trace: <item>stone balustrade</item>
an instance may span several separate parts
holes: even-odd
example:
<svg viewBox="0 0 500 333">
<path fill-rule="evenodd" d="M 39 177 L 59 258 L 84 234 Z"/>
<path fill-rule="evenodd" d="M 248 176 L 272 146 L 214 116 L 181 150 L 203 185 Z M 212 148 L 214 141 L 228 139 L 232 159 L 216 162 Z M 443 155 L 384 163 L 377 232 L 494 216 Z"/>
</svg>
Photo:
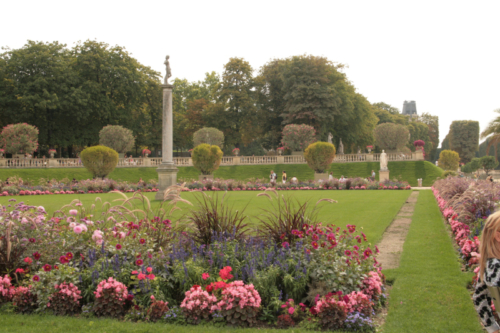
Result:
<svg viewBox="0 0 500 333">
<path fill-rule="evenodd" d="M 20 158 L 8 159 L 4 158 L 0 158 L 0 168 L 70 168 L 83 167 L 82 161 L 78 158 L 60 158 L 40 159 L 28 158 L 30 159 Z M 220 164 L 224 166 L 233 165 L 257 165 L 294 164 L 305 164 L 306 162 L 303 156 L 299 155 L 288 155 L 284 156 L 224 156 Z M 160 165 L 162 160 L 161 158 L 154 157 L 152 158 L 120 158 L 117 167 L 156 167 Z M 336 156 L 333 163 L 379 162 L 380 158 L 380 154 L 345 154 Z M 398 153 L 387 153 L 388 161 L 420 161 L 424 160 L 421 150 L 410 154 Z M 173 159 L 176 166 L 180 167 L 193 165 L 191 157 L 174 157 Z"/>
</svg>

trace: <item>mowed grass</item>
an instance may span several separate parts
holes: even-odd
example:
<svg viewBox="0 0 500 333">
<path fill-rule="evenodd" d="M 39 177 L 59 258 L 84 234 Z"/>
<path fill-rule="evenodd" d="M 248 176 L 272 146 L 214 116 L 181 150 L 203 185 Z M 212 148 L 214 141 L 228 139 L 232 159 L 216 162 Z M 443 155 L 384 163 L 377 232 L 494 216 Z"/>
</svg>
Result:
<svg viewBox="0 0 500 333">
<path fill-rule="evenodd" d="M 388 314 L 383 330 L 384 333 L 400 332 L 483 332 L 466 286 L 471 279 L 471 274 L 463 274 L 455 250 L 431 191 L 421 191 L 416 206 L 411 226 L 405 242 L 399 269 L 384 271 L 388 279 L 396 279 L 390 294 Z"/>
<path fill-rule="evenodd" d="M 289 178 L 296 177 L 301 181 L 306 181 L 314 179 L 314 171 L 304 164 L 282 165 L 254 165 L 222 166 L 213 174 L 216 178 L 240 180 L 258 179 L 268 179 L 271 170 L 275 171 L 279 176 L 284 169 L 287 173 Z M 423 186 L 431 186 L 436 179 L 442 175 L 443 170 L 426 161 L 419 161 L 415 162 L 389 162 L 390 179 L 398 178 L 409 182 L 413 186 L 417 186 L 417 178 L 423 178 Z M 81 180 L 92 178 L 91 174 L 84 168 L 55 168 L 51 169 L 0 169 L 0 179 L 4 180 L 9 177 L 16 176 L 36 182 L 41 178 L 50 179 L 54 178 L 60 180 L 64 178 Z M 371 170 L 375 170 L 378 178 L 378 171 L 380 167 L 379 162 L 368 162 L 364 163 L 337 163 L 331 164 L 330 170 L 337 179 L 342 175 L 346 177 L 360 177 L 365 178 L 371 176 Z M 140 178 L 146 181 L 150 179 L 157 179 L 156 167 L 140 167 L 138 168 L 116 168 L 108 177 L 112 179 L 123 181 L 138 182 Z M 197 180 L 199 173 L 194 167 L 178 167 L 178 180 Z"/>
<path fill-rule="evenodd" d="M 326 202 L 319 203 L 318 221 L 328 224 L 332 223 L 342 227 L 348 224 L 352 224 L 362 227 L 372 245 L 378 243 L 384 231 L 393 219 L 410 194 L 409 190 L 368 190 L 364 191 L 326 190 L 298 190 L 296 191 L 278 191 L 279 195 L 301 203 L 308 201 L 313 207 L 319 199 L 327 198 L 339 201 L 333 204 Z M 123 197 L 119 194 L 115 193 L 99 194 L 50 195 L 42 196 L 15 196 L 17 200 L 32 205 L 43 206 L 50 216 L 63 206 L 78 198 L 86 208 L 95 203 L 98 209 L 101 205 L 100 201 L 96 203 L 96 197 L 102 198 L 102 202 L 109 202 L 113 205 L 121 203 L 112 201 Z M 232 209 L 241 211 L 246 207 L 245 213 L 248 217 L 252 226 L 258 228 L 259 224 L 258 218 L 265 209 L 272 209 L 276 199 L 272 192 L 267 191 L 273 198 L 272 202 L 265 196 L 256 197 L 261 191 L 227 192 L 224 200 Z M 184 203 L 179 203 L 180 210 L 175 211 L 171 219 L 175 221 L 188 214 L 192 209 L 197 207 L 198 201 L 205 194 L 197 192 L 182 192 L 181 197 L 193 203 L 194 207 Z M 160 201 L 154 200 L 155 193 L 144 194 L 151 200 L 153 210 L 160 205 Z M 222 197 L 225 192 L 204 192 L 208 195 Z M 0 197 L 0 203 L 7 204 L 10 197 Z M 139 204 L 135 207 L 141 208 L 143 204 Z"/>
</svg>

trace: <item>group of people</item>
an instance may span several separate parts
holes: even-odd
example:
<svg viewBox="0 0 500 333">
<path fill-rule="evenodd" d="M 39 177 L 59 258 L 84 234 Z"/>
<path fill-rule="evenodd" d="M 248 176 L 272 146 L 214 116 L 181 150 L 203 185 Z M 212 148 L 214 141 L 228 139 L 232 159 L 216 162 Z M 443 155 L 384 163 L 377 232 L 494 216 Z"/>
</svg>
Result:
<svg viewBox="0 0 500 333">
<path fill-rule="evenodd" d="M 270 183 L 276 183 L 277 181 L 277 175 L 272 169 L 269 177 L 270 179 Z M 282 182 L 284 185 L 287 181 L 287 175 L 285 170 L 283 170 L 282 173 Z"/>
</svg>

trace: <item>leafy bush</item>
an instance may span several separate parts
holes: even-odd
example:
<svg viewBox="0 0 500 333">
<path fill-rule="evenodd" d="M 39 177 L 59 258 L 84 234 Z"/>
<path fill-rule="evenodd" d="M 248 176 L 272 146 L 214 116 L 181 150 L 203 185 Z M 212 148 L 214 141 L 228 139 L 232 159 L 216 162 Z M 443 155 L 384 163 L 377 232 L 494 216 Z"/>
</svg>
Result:
<svg viewBox="0 0 500 333">
<path fill-rule="evenodd" d="M 103 128 L 99 133 L 99 141 L 100 145 L 108 147 L 120 153 L 125 153 L 133 148 L 135 141 L 132 130 L 127 129 L 119 125 L 108 125 Z"/>
<path fill-rule="evenodd" d="M 461 158 L 461 162 L 466 163 L 470 161 L 475 156 L 475 152 L 480 148 L 478 147 L 479 141 L 479 121 L 453 121 L 450 127 L 448 136 L 449 140 L 449 149 L 457 152 Z"/>
<path fill-rule="evenodd" d="M 0 135 L 0 148 L 4 148 L 7 153 L 31 153 L 37 150 L 38 146 L 38 136 L 39 130 L 35 127 L 26 123 L 20 123 L 8 125 L 4 127 Z"/>
<path fill-rule="evenodd" d="M 407 127 L 403 125 L 399 124 L 389 123 L 384 123 L 377 125 L 373 132 L 376 145 L 382 149 L 389 150 L 401 150 L 407 143 L 409 139 L 409 131 Z"/>
<path fill-rule="evenodd" d="M 313 127 L 308 125 L 303 124 L 299 125 L 295 124 L 291 124 L 284 127 L 283 131 L 283 135 L 282 144 L 284 148 L 289 149 L 293 151 L 302 151 L 312 143 L 316 141 L 315 133 L 316 133 Z"/>
<path fill-rule="evenodd" d="M 200 286 L 196 285 L 189 290 L 185 292 L 185 297 L 180 306 L 183 310 L 185 316 L 188 322 L 194 324 L 198 324 L 202 320 L 209 320 L 210 318 L 211 312 L 217 308 L 217 298 L 206 291 L 202 290 Z"/>
<path fill-rule="evenodd" d="M 214 145 L 204 144 L 200 144 L 193 149 L 192 156 L 192 160 L 194 167 L 200 171 L 204 175 L 209 175 L 219 168 L 223 154 L 221 150 L 218 146 Z"/>
<path fill-rule="evenodd" d="M 15 289 L 12 300 L 16 312 L 24 314 L 29 314 L 36 310 L 37 306 L 37 302 L 36 295 L 31 292 L 31 287 L 26 287 L 20 286 Z"/>
<path fill-rule="evenodd" d="M 347 317 L 348 309 L 347 304 L 342 300 L 341 295 L 328 293 L 329 294 L 321 298 L 316 304 L 314 308 L 318 315 L 321 327 L 326 330 L 336 330 L 342 328 Z"/>
<path fill-rule="evenodd" d="M 257 314 L 261 303 L 261 299 L 259 293 L 255 289 L 253 285 L 245 285 L 243 281 L 235 281 L 229 284 L 222 290 L 222 299 L 217 305 L 217 306 L 227 323 L 237 326 L 254 326 L 257 322 Z"/>
<path fill-rule="evenodd" d="M 11 280 L 9 276 L 5 275 L 4 277 L 0 276 L 0 305 L 11 300 L 14 294 L 14 288 L 11 284 Z"/>
<path fill-rule="evenodd" d="M 333 144 L 325 142 L 316 142 L 309 145 L 305 150 L 304 157 L 309 167 L 318 173 L 323 173 L 327 170 L 329 166 L 333 161 L 335 157 L 335 147 Z"/>
<path fill-rule="evenodd" d="M 87 148 L 82 151 L 80 156 L 83 164 L 88 171 L 92 173 L 94 177 L 99 177 L 103 178 L 113 171 L 117 164 L 119 159 L 118 154 L 115 150 L 104 146 L 99 145 Z"/>
<path fill-rule="evenodd" d="M 108 280 L 104 280 L 99 283 L 95 292 L 95 300 L 93 310 L 97 316 L 105 316 L 117 318 L 123 316 L 125 313 L 125 302 L 128 295 L 126 286 L 122 283 L 117 281 L 109 276 Z"/>
<path fill-rule="evenodd" d="M 438 162 L 439 167 L 440 167 L 444 170 L 451 170 L 455 171 L 458 169 L 459 165 L 460 158 L 458 153 L 454 151 L 450 150 L 442 150 L 440 154 Z"/>
<path fill-rule="evenodd" d="M 155 322 L 163 318 L 168 311 L 169 311 L 168 302 L 163 301 L 155 299 L 154 296 L 151 296 L 152 302 L 147 312 L 147 317 L 149 321 Z"/>
<path fill-rule="evenodd" d="M 72 283 L 62 283 L 54 286 L 56 291 L 49 299 L 50 303 L 49 306 L 53 311 L 55 315 L 71 315 L 76 314 L 80 312 L 81 306 L 79 301 L 82 297 L 81 298 L 81 293 L 77 286 Z"/>
<path fill-rule="evenodd" d="M 219 148 L 223 148 L 224 139 L 224 135 L 222 131 L 218 130 L 217 128 L 209 127 L 204 127 L 197 131 L 193 135 L 193 140 L 194 146 L 198 146 L 202 144 L 207 144 L 211 146 L 215 145 L 219 147 Z"/>
<path fill-rule="evenodd" d="M 231 235 L 234 239 L 241 240 L 247 234 L 249 227 L 247 222 L 247 217 L 244 212 L 245 208 L 241 211 L 235 211 L 226 204 L 224 204 L 224 195 L 221 200 L 218 194 L 214 193 L 211 197 L 204 194 L 201 195 L 201 199 L 197 197 L 199 208 L 198 210 L 192 210 L 186 219 L 195 226 L 195 229 L 189 234 L 191 238 L 199 244 L 203 244 L 207 245 L 212 243 L 218 235 Z"/>
<path fill-rule="evenodd" d="M 457 176 L 457 172 L 450 170 L 446 170 L 448 171 L 444 171 L 442 177 L 443 175 L 443 178 L 449 177 L 449 176 L 453 177 Z"/>
<path fill-rule="evenodd" d="M 484 156 L 480 158 L 480 162 L 483 168 L 487 175 L 489 175 L 489 172 L 497 167 L 499 163 L 498 163 L 497 159 L 493 156 Z"/>
</svg>

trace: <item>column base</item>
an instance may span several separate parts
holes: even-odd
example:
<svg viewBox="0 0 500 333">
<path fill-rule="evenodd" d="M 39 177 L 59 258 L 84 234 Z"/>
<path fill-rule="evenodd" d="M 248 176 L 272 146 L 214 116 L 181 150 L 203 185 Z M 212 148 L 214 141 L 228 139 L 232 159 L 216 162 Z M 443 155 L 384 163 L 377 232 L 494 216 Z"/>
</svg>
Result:
<svg viewBox="0 0 500 333">
<path fill-rule="evenodd" d="M 389 176 L 389 170 L 380 170 L 379 173 L 379 181 L 382 182 L 383 182 L 390 179 Z"/>
<path fill-rule="evenodd" d="M 155 196 L 155 200 L 163 200 L 165 191 L 169 187 L 177 184 L 177 174 L 178 170 L 173 163 L 171 164 L 163 163 L 157 168 L 158 178 L 158 191 Z"/>
</svg>

